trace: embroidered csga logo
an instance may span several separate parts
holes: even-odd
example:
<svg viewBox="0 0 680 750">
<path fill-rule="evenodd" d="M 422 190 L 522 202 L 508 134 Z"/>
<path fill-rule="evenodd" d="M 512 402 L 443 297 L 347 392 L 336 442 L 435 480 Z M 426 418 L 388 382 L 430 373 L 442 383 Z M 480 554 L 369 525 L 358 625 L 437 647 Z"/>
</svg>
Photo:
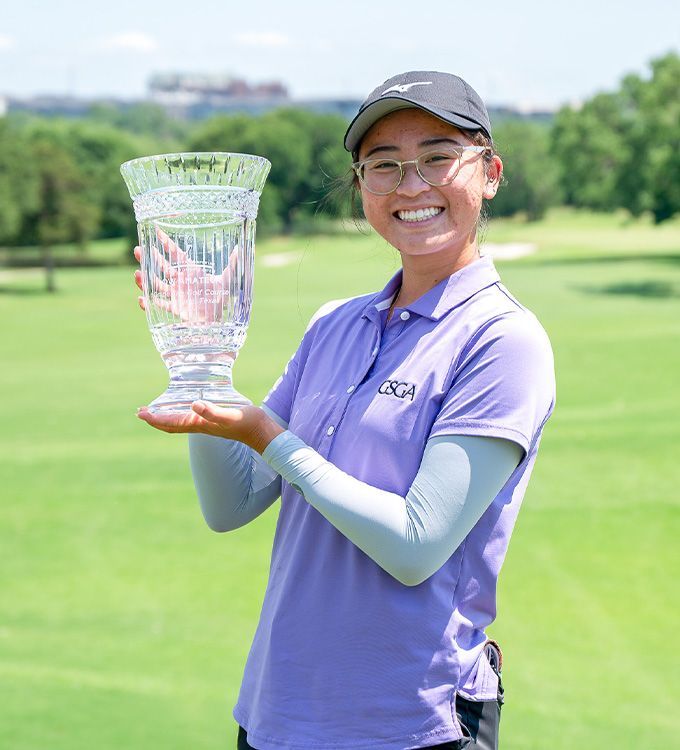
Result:
<svg viewBox="0 0 680 750">
<path fill-rule="evenodd" d="M 411 402 L 414 400 L 416 385 L 414 384 L 396 380 L 386 380 L 378 387 L 378 394 L 392 396 L 401 399 L 410 398 Z"/>
</svg>

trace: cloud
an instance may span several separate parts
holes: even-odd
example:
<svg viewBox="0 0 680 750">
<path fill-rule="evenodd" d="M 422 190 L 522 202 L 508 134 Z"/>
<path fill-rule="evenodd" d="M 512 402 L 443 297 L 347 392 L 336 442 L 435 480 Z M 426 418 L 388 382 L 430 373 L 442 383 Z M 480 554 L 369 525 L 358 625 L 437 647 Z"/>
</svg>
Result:
<svg viewBox="0 0 680 750">
<path fill-rule="evenodd" d="M 236 43 L 245 46 L 264 48 L 280 48 L 290 45 L 290 39 L 284 35 L 278 32 L 270 32 L 264 31 L 262 32 L 246 32 L 235 35 L 234 39 Z"/>
<path fill-rule="evenodd" d="M 8 50 L 14 47 L 14 39 L 4 34 L 0 34 L 0 51 Z"/>
<path fill-rule="evenodd" d="M 158 47 L 157 41 L 149 35 L 142 32 L 132 31 L 114 35 L 103 40 L 102 45 L 103 49 L 116 51 L 123 50 L 145 53 L 154 52 Z"/>
</svg>

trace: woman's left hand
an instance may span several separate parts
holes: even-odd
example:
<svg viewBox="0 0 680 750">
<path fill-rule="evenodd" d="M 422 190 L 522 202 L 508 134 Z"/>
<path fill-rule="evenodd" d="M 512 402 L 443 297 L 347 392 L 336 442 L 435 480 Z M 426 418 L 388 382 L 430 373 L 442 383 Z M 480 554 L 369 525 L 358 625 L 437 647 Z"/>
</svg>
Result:
<svg viewBox="0 0 680 750">
<path fill-rule="evenodd" d="M 189 412 L 150 412 L 147 407 L 142 407 L 137 411 L 137 416 L 151 426 L 162 431 L 170 433 L 201 433 L 243 442 L 261 454 L 273 438 L 285 431 L 261 409 L 252 405 L 230 408 L 219 407 L 209 401 L 195 401 Z"/>
</svg>

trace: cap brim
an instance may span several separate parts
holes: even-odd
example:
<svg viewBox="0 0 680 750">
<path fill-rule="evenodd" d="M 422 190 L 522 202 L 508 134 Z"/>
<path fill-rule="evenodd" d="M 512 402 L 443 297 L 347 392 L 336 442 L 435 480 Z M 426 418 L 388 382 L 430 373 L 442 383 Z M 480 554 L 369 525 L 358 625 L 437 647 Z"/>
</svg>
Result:
<svg viewBox="0 0 680 750">
<path fill-rule="evenodd" d="M 462 115 L 449 112 L 440 108 L 425 106 L 421 104 L 417 104 L 399 97 L 384 97 L 369 105 L 358 113 L 349 126 L 346 132 L 344 142 L 345 149 L 350 153 L 354 152 L 363 137 L 373 124 L 386 115 L 402 109 L 415 108 L 429 113 L 445 122 L 464 129 L 476 131 L 481 130 L 486 133 L 486 129 L 478 123 Z"/>
</svg>

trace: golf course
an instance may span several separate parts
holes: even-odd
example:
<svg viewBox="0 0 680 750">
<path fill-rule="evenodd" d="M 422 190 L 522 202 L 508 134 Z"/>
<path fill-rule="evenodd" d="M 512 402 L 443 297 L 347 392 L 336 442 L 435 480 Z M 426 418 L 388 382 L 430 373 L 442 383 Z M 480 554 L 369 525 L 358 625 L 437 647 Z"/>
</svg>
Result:
<svg viewBox="0 0 680 750">
<path fill-rule="evenodd" d="M 224 750 L 235 747 L 236 726 L 231 714 L 266 583 L 277 504 L 245 528 L 224 535 L 210 531 L 201 517 L 189 469 L 186 437 L 156 432 L 136 418 L 135 411 L 166 389 L 167 371 L 153 346 L 129 265 L 56 268 L 57 293 L 45 293 L 42 269 L 0 267 L 0 404 L 0 531 L 0 750 Z M 540 318 L 554 345 L 558 404 L 547 428 L 499 582 L 498 618 L 488 633 L 503 646 L 506 699 L 501 726 L 502 750 L 668 750 L 680 734 L 677 639 L 680 628 L 677 581 L 680 564 L 680 397 L 680 219 L 655 226 L 648 220 L 556 208 L 542 221 L 492 220 L 485 237 L 488 244 L 529 244 L 536 252 L 496 262 L 505 286 Z M 312 314 L 324 302 L 381 289 L 399 265 L 398 255 L 377 236 L 347 224 L 346 231 L 324 236 L 288 236 L 257 239 L 253 319 L 234 370 L 236 387 L 259 404 L 293 353 Z M 93 257 L 119 259 L 126 249 L 121 239 L 93 246 Z"/>
</svg>

